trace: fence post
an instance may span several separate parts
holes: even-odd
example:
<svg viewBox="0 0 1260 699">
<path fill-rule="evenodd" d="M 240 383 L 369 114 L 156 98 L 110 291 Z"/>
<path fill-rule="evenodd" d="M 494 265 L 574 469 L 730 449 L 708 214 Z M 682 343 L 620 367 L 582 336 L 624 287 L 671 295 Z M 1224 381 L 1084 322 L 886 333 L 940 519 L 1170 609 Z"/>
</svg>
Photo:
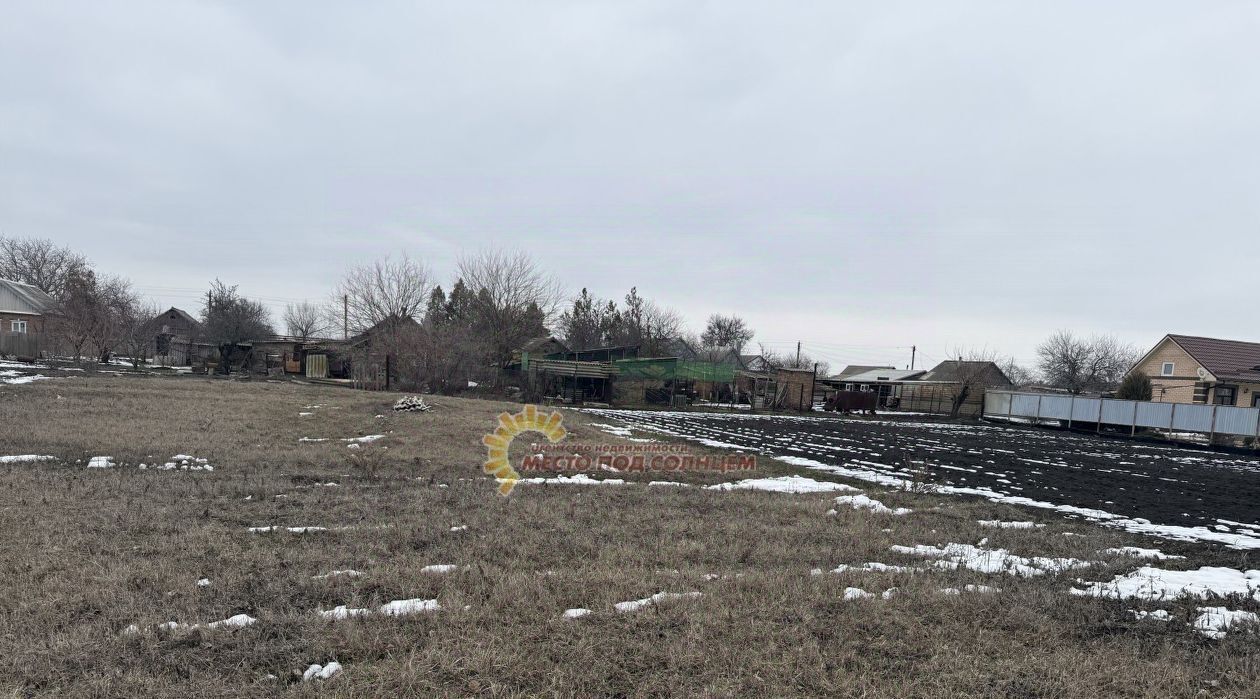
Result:
<svg viewBox="0 0 1260 699">
<path fill-rule="evenodd" d="M 1042 395 L 1038 393 L 1037 401 L 1037 405 L 1035 415 L 1035 424 L 1040 426 L 1041 413 L 1041 409 Z"/>
<path fill-rule="evenodd" d="M 1007 392 L 1008 398 L 1008 410 L 1007 412 L 1008 424 L 1011 423 L 1011 419 L 1013 412 L 1013 400 L 1016 394 Z"/>
<path fill-rule="evenodd" d="M 1069 411 L 1068 424 L 1067 426 L 1070 431 L 1072 427 L 1074 408 L 1075 394 L 1071 394 L 1070 397 Z"/>
<path fill-rule="evenodd" d="M 1175 441 L 1173 438 L 1173 426 L 1175 422 L 1175 416 L 1177 405 L 1177 403 L 1172 403 L 1172 409 L 1170 415 L 1167 437 L 1170 441 Z"/>
<path fill-rule="evenodd" d="M 1133 408 L 1131 418 L 1131 437 L 1135 437 L 1136 433 L 1136 413 L 1138 405 L 1137 401 L 1131 401 L 1132 407 Z"/>
<path fill-rule="evenodd" d="M 1219 405 L 1213 404 L 1212 413 L 1211 424 L 1209 432 L 1209 447 L 1214 443 L 1214 437 L 1217 412 L 1219 408 Z"/>
</svg>

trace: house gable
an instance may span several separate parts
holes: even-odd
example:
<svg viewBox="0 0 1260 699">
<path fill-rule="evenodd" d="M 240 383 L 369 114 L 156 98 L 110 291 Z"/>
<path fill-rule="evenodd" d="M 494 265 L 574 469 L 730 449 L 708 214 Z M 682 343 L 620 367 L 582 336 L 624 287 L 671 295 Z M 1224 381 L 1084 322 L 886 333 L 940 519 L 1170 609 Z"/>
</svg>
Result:
<svg viewBox="0 0 1260 699">
<path fill-rule="evenodd" d="M 1149 377 L 1154 381 L 1202 381 L 1197 372 L 1204 366 L 1170 336 L 1164 336 L 1129 372 L 1138 372 Z M 1165 373 L 1165 364 L 1172 364 L 1172 373 Z M 1213 380 L 1209 373 L 1207 380 Z"/>
</svg>

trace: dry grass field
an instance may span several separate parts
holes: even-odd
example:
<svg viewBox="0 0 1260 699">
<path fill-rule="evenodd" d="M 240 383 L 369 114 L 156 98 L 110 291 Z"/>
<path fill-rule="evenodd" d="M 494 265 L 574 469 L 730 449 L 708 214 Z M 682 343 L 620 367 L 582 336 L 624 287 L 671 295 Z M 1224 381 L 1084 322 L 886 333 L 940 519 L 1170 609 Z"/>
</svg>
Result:
<svg viewBox="0 0 1260 699">
<path fill-rule="evenodd" d="M 1034 511 L 932 494 L 931 489 L 892 492 L 855 482 L 867 495 L 914 513 L 897 516 L 835 505 L 835 493 L 794 494 L 645 485 L 521 485 L 506 498 L 482 472 L 482 436 L 512 404 L 436 397 L 432 413 L 391 413 L 394 395 L 297 384 L 184 378 L 71 377 L 0 388 L 0 455 L 49 455 L 56 460 L 0 463 L 0 696 L 507 696 L 1230 697 L 1260 694 L 1257 636 L 1240 632 L 1212 640 L 1188 627 L 1202 601 L 1176 601 L 1170 622 L 1137 621 L 1131 612 L 1143 603 L 1068 595 L 1077 577 L 1103 581 L 1141 564 L 1098 551 L 1122 545 L 1154 546 L 1189 557 L 1177 566 L 1257 567 L 1245 553 L 1200 545 L 1161 543 Z M 889 551 L 891 546 L 986 540 L 990 548 L 1097 562 L 1088 569 L 1026 577 L 961 570 L 830 572 L 839 565 L 869 562 L 922 566 L 924 560 Z M 574 441 L 619 442 L 578 412 L 565 418 Z M 437 608 L 399 616 L 374 611 L 394 600 L 436 600 Z M 662 593 L 700 593 L 623 613 L 614 604 Z M 151 468 L 179 454 L 207 460 L 213 471 Z M 1043 529 L 999 529 L 977 524 L 989 519 L 1043 521 Z M 335 662 L 342 668 L 328 679 L 302 680 L 308 666 Z M 685 474 L 669 479 L 711 484 L 749 475 Z M 318 613 L 342 605 L 375 612 L 334 621 Z M 800 472 L 764 460 L 758 477 Z M 258 620 L 244 627 L 207 625 L 243 614 Z M 95 456 L 113 456 L 113 468 L 87 468 Z M 870 590 L 873 599 L 846 599 L 846 588 Z M 660 479 L 661 474 L 614 474 L 629 481 Z M 572 608 L 591 609 L 587 617 L 564 619 Z M 384 438 L 362 443 L 341 440 L 379 434 Z M 986 585 L 1000 591 L 966 591 L 966 585 Z"/>
</svg>

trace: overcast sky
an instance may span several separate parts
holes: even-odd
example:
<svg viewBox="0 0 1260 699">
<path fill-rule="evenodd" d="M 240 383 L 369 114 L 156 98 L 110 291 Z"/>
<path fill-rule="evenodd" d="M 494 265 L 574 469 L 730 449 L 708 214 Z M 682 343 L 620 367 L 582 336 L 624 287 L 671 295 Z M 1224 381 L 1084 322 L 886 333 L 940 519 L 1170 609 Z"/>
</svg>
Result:
<svg viewBox="0 0 1260 699">
<path fill-rule="evenodd" d="M 428 262 L 445 282 L 460 252 L 493 246 L 526 249 L 573 288 L 620 298 L 629 287 L 681 311 L 697 331 L 710 312 L 742 314 L 770 346 L 786 350 L 797 341 L 831 363 L 908 362 L 912 343 L 929 364 L 960 348 L 985 347 L 1032 362 L 1036 343 L 1057 328 L 1116 334 L 1145 348 L 1167 331 L 1260 340 L 1254 320 L 1260 251 L 1260 6 L 1253 2 L 759 2 L 293 2 L 187 3 L 11 2 L 0 22 L 0 235 L 47 237 L 82 250 L 104 271 L 122 274 L 159 300 L 197 312 L 199 294 L 216 276 L 280 308 L 287 300 L 323 300 L 346 266 L 401 251 Z"/>
</svg>

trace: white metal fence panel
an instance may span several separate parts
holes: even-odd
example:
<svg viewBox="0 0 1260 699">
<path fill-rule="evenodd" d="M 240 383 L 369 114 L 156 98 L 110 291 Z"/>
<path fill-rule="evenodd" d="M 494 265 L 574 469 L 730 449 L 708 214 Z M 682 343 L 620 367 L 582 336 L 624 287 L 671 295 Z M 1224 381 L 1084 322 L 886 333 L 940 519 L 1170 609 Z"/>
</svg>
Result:
<svg viewBox="0 0 1260 699">
<path fill-rule="evenodd" d="M 1101 399 L 1076 397 L 1071 405 L 1071 419 L 1075 421 L 1088 422 L 1094 423 L 1099 421 L 1101 406 Z"/>
<path fill-rule="evenodd" d="M 1172 419 L 1173 404 L 1167 403 L 1136 402 L 1136 409 L 1135 424 L 1140 427 L 1168 428 Z"/>
<path fill-rule="evenodd" d="M 984 414 L 991 415 L 1006 416 L 1011 408 L 1011 403 L 1012 395 L 1007 392 L 986 391 L 984 398 Z"/>
<path fill-rule="evenodd" d="M 1224 434 L 1243 436 L 1257 436 L 1257 428 L 1260 421 L 1260 410 L 1253 408 L 1226 406 L 1218 406 L 1215 421 L 1214 432 Z"/>
<path fill-rule="evenodd" d="M 1011 409 L 1011 415 L 1020 417 L 1037 418 L 1039 410 L 1040 395 L 1018 394 L 1014 394 L 1011 398 L 1012 402 Z"/>
<path fill-rule="evenodd" d="M 1137 403 L 1133 401 L 1101 399 L 1100 421 L 1106 424 L 1132 426 L 1135 418 Z"/>
<path fill-rule="evenodd" d="M 1072 396 L 1044 395 L 1041 398 L 1040 416 L 1043 418 L 1058 419 L 1070 419 L 1071 413 Z"/>
<path fill-rule="evenodd" d="M 1177 404 L 1174 409 L 1172 426 L 1174 430 L 1194 432 L 1210 432 L 1212 427 L 1212 419 L 1214 406 L 1206 405 Z"/>
</svg>

